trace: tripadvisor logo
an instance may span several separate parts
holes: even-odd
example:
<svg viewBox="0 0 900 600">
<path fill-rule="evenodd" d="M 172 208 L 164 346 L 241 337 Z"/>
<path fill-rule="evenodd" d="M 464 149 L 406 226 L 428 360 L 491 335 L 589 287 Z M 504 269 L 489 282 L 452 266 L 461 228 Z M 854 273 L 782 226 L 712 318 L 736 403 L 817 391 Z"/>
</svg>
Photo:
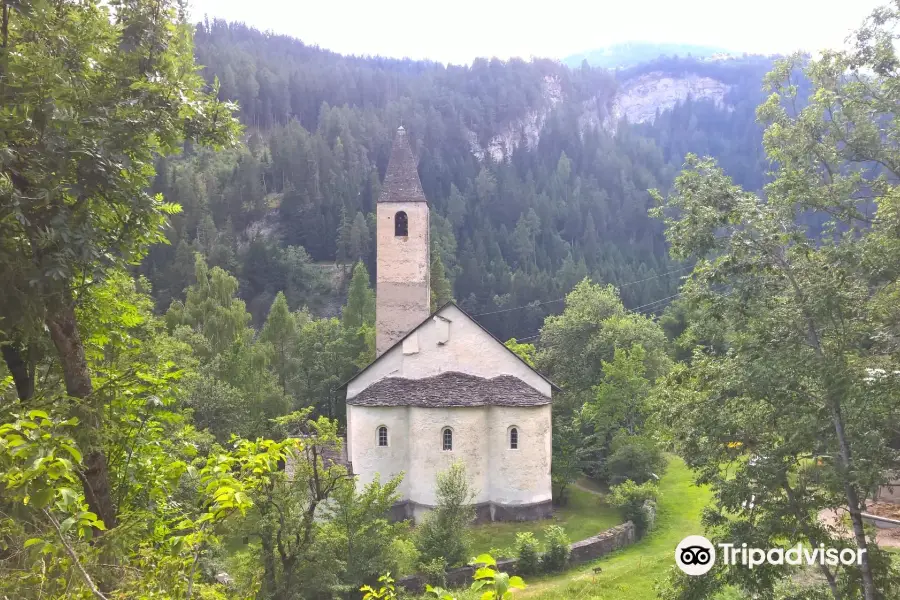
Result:
<svg viewBox="0 0 900 600">
<path fill-rule="evenodd" d="M 689 575 L 695 576 L 705 574 L 713 567 L 716 556 L 716 551 L 713 545 L 707 538 L 697 535 L 692 535 L 683 539 L 676 548 L 675 553 L 675 558 L 677 566 L 684 572 Z"/>
<path fill-rule="evenodd" d="M 822 565 L 835 566 L 839 564 L 847 566 L 861 564 L 865 549 L 838 548 L 825 548 L 824 543 L 816 547 L 805 547 L 799 543 L 789 548 L 773 548 L 769 549 L 751 548 L 746 544 L 718 543 L 722 563 L 726 565 L 741 565 L 752 569 L 763 564 L 778 565 Z M 683 539 L 676 548 L 675 553 L 676 564 L 685 573 L 693 576 L 706 574 L 713 567 L 717 554 L 716 547 L 704 536 L 692 535 Z"/>
</svg>

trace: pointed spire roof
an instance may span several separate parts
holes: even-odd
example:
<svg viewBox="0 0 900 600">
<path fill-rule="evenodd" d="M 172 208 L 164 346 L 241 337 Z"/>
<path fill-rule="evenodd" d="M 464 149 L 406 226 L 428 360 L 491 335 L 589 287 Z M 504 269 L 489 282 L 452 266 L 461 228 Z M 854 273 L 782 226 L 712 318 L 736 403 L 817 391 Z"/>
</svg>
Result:
<svg viewBox="0 0 900 600">
<path fill-rule="evenodd" d="M 381 194 L 377 202 L 427 202 L 421 184 L 417 170 L 417 161 L 411 150 L 406 131 L 401 124 L 394 138 L 390 158 L 386 172 Z"/>
</svg>

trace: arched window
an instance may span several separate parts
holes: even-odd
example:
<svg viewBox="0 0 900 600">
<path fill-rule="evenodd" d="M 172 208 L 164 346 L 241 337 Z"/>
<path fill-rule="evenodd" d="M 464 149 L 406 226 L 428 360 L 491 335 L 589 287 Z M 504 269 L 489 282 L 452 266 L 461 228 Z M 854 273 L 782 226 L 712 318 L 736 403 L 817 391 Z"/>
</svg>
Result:
<svg viewBox="0 0 900 600">
<path fill-rule="evenodd" d="M 407 215 L 404 211 L 400 211 L 395 214 L 395 237 L 408 237 L 408 219 Z"/>
<path fill-rule="evenodd" d="M 386 426 L 380 426 L 378 429 L 378 446 L 383 447 L 388 446 L 388 432 Z"/>
<path fill-rule="evenodd" d="M 518 449 L 518 444 L 519 438 L 518 431 L 517 427 L 511 427 L 509 431 L 509 445 L 510 449 Z"/>
<path fill-rule="evenodd" d="M 452 451 L 453 447 L 453 435 L 452 431 L 449 427 L 443 429 L 442 434 L 442 449 L 445 451 Z"/>
</svg>

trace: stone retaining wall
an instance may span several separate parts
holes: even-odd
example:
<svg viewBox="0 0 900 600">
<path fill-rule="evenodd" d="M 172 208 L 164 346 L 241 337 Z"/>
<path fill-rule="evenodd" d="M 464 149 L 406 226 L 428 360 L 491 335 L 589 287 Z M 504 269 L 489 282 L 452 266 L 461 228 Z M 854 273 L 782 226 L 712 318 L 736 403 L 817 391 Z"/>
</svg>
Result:
<svg viewBox="0 0 900 600">
<path fill-rule="evenodd" d="M 589 538 L 571 544 L 570 550 L 569 567 L 592 561 L 624 547 L 631 545 L 636 539 L 635 529 L 632 521 L 611 528 Z M 471 565 L 446 570 L 447 587 L 463 587 L 470 584 L 475 570 Z M 414 594 L 420 594 L 424 592 L 425 582 L 423 575 L 418 574 L 402 578 L 397 581 L 398 586 Z M 517 574 L 517 559 L 497 559 L 497 570 L 513 574 Z"/>
</svg>

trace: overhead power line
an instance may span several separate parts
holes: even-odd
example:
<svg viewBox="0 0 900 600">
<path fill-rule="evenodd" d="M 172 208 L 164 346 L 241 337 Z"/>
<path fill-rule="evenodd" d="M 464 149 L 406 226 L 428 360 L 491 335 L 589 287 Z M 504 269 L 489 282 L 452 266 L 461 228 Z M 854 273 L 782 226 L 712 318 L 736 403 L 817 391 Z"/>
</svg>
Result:
<svg viewBox="0 0 900 600">
<path fill-rule="evenodd" d="M 537 303 L 531 303 L 519 306 L 471 315 L 473 317 L 485 316 L 503 313 L 528 308 L 532 308 L 540 306 L 564 301 L 565 297 Z M 692 266 L 686 266 L 681 268 L 677 269 L 650 277 L 622 284 L 616 287 L 622 288 L 659 278 L 692 268 Z"/>
<path fill-rule="evenodd" d="M 671 296 L 657 300 L 653 302 L 630 309 L 626 309 L 627 312 L 637 313 L 640 309 L 649 307 L 673 299 L 682 295 L 682 293 L 678 293 Z M 522 338 L 516 337 L 512 337 L 519 343 L 524 342 L 538 338 L 541 335 L 539 332 Z M 665 308 L 665 304 L 656 308 L 651 312 L 655 313 L 659 310 Z"/>
</svg>

